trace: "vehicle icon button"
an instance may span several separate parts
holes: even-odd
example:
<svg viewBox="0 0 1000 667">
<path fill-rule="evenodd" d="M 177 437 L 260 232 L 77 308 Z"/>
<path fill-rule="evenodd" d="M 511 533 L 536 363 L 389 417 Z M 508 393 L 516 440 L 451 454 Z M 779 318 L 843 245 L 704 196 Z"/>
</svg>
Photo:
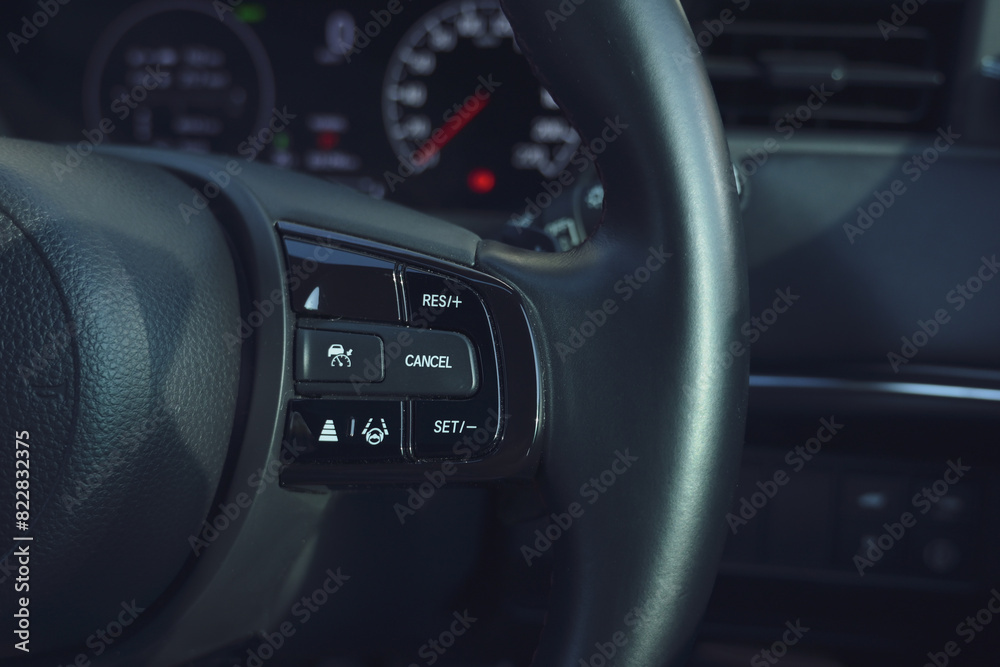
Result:
<svg viewBox="0 0 1000 667">
<path fill-rule="evenodd" d="M 380 382 L 384 379 L 385 369 L 383 343 L 378 335 L 350 332 L 301 329 L 297 332 L 296 349 L 296 379 L 310 381 L 364 383 Z"/>
</svg>

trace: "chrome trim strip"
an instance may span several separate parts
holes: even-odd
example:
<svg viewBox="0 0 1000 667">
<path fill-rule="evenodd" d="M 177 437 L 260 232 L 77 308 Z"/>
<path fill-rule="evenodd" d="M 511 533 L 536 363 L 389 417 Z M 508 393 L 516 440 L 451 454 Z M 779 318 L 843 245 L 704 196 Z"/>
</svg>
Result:
<svg viewBox="0 0 1000 667">
<path fill-rule="evenodd" d="M 834 390 L 911 395 L 930 397 L 989 401 L 1000 402 L 1000 389 L 996 389 L 916 382 L 888 381 L 852 380 L 839 378 L 792 376 L 750 375 L 750 387 L 768 388 Z"/>
</svg>

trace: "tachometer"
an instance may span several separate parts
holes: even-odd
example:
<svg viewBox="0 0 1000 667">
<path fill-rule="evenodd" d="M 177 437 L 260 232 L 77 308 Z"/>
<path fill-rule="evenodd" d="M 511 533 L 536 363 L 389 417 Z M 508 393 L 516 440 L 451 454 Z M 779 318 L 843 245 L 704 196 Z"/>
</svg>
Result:
<svg viewBox="0 0 1000 667">
<path fill-rule="evenodd" d="M 533 194 L 543 180 L 555 178 L 565 168 L 579 145 L 579 137 L 547 91 L 538 83 L 514 42 L 511 27 L 495 0 L 456 0 L 443 4 L 419 19 L 400 41 L 389 63 L 383 87 L 383 118 L 396 163 L 383 174 L 390 196 L 416 205 L 514 209 L 525 196 Z"/>
</svg>

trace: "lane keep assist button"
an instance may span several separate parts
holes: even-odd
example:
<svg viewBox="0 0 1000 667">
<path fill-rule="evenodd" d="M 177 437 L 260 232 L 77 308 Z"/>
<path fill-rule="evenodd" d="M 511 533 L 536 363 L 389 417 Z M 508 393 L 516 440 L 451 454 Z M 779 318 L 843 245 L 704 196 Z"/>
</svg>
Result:
<svg viewBox="0 0 1000 667">
<path fill-rule="evenodd" d="M 289 438 L 304 451 L 302 455 L 304 461 L 314 460 L 336 462 L 403 462 L 402 445 L 405 436 L 402 403 L 398 401 L 360 400 L 340 400 L 291 400 L 289 407 Z"/>
</svg>

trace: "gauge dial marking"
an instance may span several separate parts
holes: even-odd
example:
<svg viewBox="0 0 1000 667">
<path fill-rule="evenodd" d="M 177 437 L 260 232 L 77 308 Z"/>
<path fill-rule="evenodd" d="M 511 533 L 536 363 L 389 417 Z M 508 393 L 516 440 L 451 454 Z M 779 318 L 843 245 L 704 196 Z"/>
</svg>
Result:
<svg viewBox="0 0 1000 667">
<path fill-rule="evenodd" d="M 438 128 L 431 133 L 431 137 L 417 149 L 417 156 L 414 160 L 415 166 L 423 166 L 446 145 L 460 133 L 469 123 L 484 110 L 489 101 L 489 97 L 482 99 L 478 97 L 472 96 L 473 102 L 463 105 L 457 114 L 443 126 Z"/>
</svg>

